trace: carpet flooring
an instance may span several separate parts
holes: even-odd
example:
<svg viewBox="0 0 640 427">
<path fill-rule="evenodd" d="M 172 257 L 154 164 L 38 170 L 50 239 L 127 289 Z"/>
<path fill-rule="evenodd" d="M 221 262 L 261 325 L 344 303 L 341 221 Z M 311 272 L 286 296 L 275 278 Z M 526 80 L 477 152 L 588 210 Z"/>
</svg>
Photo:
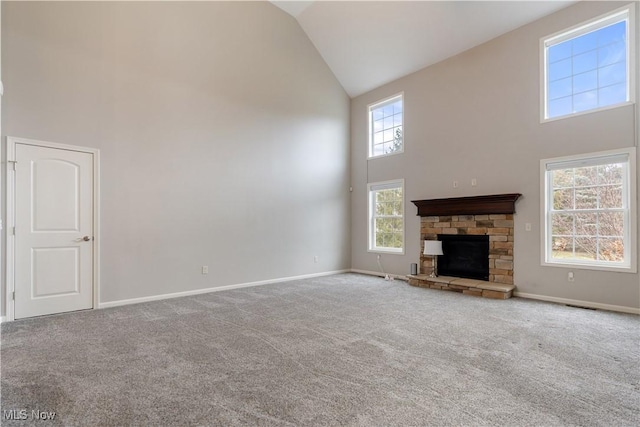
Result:
<svg viewBox="0 0 640 427">
<path fill-rule="evenodd" d="M 149 425 L 374 426 L 535 426 L 578 425 L 587 426 L 640 426 L 640 320 L 639 316 L 589 310 L 516 298 L 500 301 L 413 287 L 402 282 L 355 274 L 331 276 L 107 309 L 38 318 L 2 324 L 0 359 L 2 425 L 137 426 Z M 56 412 L 53 421 L 37 420 L 35 413 Z M 25 421 L 10 420 L 24 414 Z"/>
</svg>

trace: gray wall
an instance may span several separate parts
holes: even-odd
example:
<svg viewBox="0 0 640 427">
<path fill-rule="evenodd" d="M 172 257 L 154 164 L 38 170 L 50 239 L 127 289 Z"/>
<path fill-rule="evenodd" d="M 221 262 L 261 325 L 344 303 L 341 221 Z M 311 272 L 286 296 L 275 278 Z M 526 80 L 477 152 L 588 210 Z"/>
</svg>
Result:
<svg viewBox="0 0 640 427">
<path fill-rule="evenodd" d="M 388 273 L 407 274 L 411 263 L 420 260 L 419 219 L 411 200 L 522 192 L 522 197 L 517 203 L 515 221 L 515 283 L 519 292 L 544 296 L 631 307 L 640 307 L 640 282 L 638 274 L 608 272 L 540 266 L 540 159 L 634 146 L 637 121 L 634 105 L 541 124 L 539 120 L 539 39 L 627 3 L 582 2 L 437 64 L 353 99 L 351 107 L 352 157 L 352 268 L 377 272 L 376 254 L 367 252 L 367 183 L 405 177 L 406 217 L 406 255 L 381 255 L 382 265 Z M 405 153 L 367 161 L 367 104 L 402 91 L 405 97 Z M 567 271 L 575 271 L 575 283 L 567 282 Z M 526 232 L 524 223 L 532 223 L 533 231 Z M 477 178 L 477 187 L 471 187 L 471 178 Z M 452 185 L 454 179 L 461 183 L 456 190 Z"/>
<path fill-rule="evenodd" d="M 350 268 L 349 139 L 349 98 L 294 19 L 268 2 L 153 2 L 60 3 L 2 2 L 2 58 L 5 95 L 2 101 L 2 134 L 98 148 L 102 155 L 101 194 L 101 302 L 105 302 Z M 210 275 L 200 275 L 202 265 L 209 265 Z"/>
</svg>

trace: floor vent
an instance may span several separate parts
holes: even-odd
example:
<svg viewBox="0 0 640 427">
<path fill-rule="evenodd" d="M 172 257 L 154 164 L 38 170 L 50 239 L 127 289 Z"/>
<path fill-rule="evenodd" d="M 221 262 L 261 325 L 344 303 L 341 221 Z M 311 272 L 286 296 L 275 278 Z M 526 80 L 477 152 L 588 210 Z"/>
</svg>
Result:
<svg viewBox="0 0 640 427">
<path fill-rule="evenodd" d="M 578 306 L 580 305 L 565 304 L 565 306 L 570 307 L 583 309 L 588 310 L 597 310 L 597 309 L 592 307 Z"/>
</svg>

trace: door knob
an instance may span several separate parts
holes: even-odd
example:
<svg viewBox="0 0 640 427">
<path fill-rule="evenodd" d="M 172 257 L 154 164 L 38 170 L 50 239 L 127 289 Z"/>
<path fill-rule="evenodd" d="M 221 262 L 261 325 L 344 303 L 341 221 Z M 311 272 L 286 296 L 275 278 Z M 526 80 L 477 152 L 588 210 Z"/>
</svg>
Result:
<svg viewBox="0 0 640 427">
<path fill-rule="evenodd" d="M 84 241 L 89 241 L 92 239 L 88 236 L 85 236 L 81 239 Z"/>
</svg>

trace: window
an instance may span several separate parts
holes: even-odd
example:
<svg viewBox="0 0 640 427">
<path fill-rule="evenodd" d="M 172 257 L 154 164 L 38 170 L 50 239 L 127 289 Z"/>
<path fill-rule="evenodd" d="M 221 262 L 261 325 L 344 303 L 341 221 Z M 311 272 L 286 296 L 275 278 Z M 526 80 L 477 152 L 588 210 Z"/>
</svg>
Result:
<svg viewBox="0 0 640 427">
<path fill-rule="evenodd" d="M 368 184 L 369 204 L 369 250 L 379 252 L 404 253 L 404 198 L 403 194 L 404 180 L 397 180 L 378 183 Z"/>
<path fill-rule="evenodd" d="M 541 162 L 543 181 L 543 252 L 543 264 L 549 265 L 560 264 L 599 269 L 626 269 L 635 271 L 636 267 L 634 238 L 635 234 L 635 148 L 630 148 L 575 157 L 545 160 Z"/>
<path fill-rule="evenodd" d="M 400 94 L 371 105 L 368 107 L 369 123 L 369 158 L 399 153 L 403 152 L 403 95 Z"/>
<path fill-rule="evenodd" d="M 632 50 L 632 31 L 631 18 L 633 14 L 631 6 L 564 32 L 542 40 L 544 81 L 542 85 L 544 91 L 542 119 L 546 120 L 573 115 L 628 103 L 632 100 L 633 67 L 631 54 Z"/>
</svg>

